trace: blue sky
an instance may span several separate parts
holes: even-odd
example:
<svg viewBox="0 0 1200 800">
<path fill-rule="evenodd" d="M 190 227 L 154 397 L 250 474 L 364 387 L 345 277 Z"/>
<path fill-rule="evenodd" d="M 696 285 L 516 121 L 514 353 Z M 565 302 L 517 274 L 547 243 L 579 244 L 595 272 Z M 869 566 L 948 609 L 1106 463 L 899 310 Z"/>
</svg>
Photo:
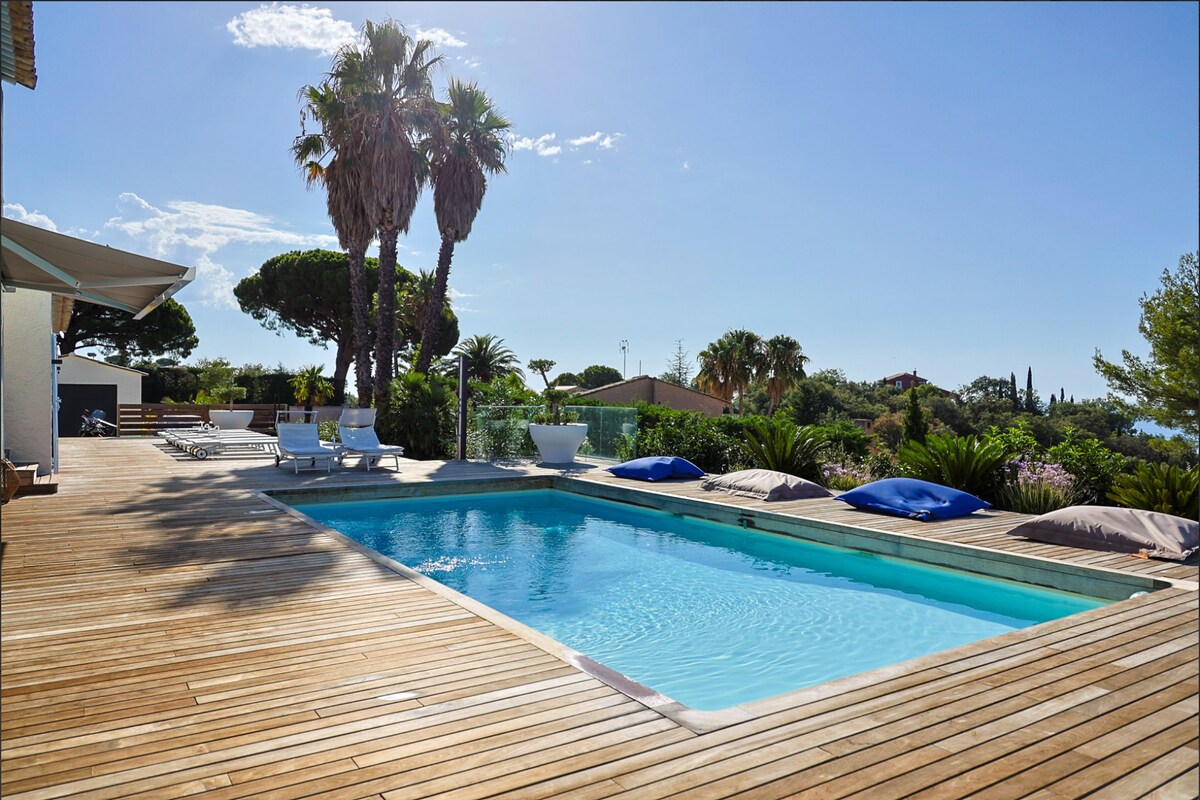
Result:
<svg viewBox="0 0 1200 800">
<path fill-rule="evenodd" d="M 101 242 L 199 267 L 199 279 L 176 297 L 193 315 L 201 341 L 195 357 L 332 367 L 333 353 L 265 330 L 235 307 L 229 288 L 273 255 L 292 249 L 336 246 L 319 192 L 307 191 L 287 152 L 299 128 L 298 89 L 323 78 L 333 48 L 370 19 L 394 18 L 438 43 L 449 75 L 480 82 L 515 125 L 508 174 L 493 179 L 472 234 L 456 251 L 450 283 L 463 334 L 496 333 L 523 359 L 552 358 L 566 371 L 601 362 L 622 369 L 619 341 L 628 340 L 627 373 L 661 373 L 680 338 L 691 358 L 729 327 L 796 337 L 816 369 L 837 368 L 860 381 L 912 369 L 951 389 L 982 374 L 1023 377 L 1030 365 L 1042 395 L 1062 387 L 1080 399 L 1106 393 L 1091 365 L 1092 352 L 1144 351 L 1136 303 L 1198 240 L 1198 4 L 758 4 L 342 3 L 315 5 L 224 3 L 39 3 L 34 4 L 38 89 L 5 86 L 4 213 Z M 399 256 L 410 270 L 434 267 L 438 242 L 430 196 L 424 196 Z"/>
</svg>

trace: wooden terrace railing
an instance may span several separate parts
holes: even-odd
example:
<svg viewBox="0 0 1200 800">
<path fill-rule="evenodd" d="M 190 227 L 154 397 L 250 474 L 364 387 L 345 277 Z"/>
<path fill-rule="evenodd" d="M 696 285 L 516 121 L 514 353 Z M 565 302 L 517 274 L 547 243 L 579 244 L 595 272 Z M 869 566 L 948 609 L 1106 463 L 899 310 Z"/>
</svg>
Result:
<svg viewBox="0 0 1200 800">
<path fill-rule="evenodd" d="M 210 422 L 209 411 L 227 409 L 228 405 L 172 404 L 119 404 L 118 409 L 118 436 L 149 436 L 165 430 L 187 427 Z M 249 428 L 256 431 L 273 430 L 277 412 L 287 410 L 288 406 L 279 404 L 234 404 L 234 410 L 253 410 L 254 416 Z"/>
</svg>

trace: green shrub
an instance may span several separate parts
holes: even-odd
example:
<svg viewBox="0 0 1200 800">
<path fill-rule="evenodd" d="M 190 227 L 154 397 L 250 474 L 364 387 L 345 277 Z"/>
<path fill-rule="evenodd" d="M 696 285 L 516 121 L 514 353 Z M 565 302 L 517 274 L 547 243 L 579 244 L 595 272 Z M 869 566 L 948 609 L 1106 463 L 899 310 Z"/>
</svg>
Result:
<svg viewBox="0 0 1200 800">
<path fill-rule="evenodd" d="M 775 420 L 756 419 L 749 423 L 745 432 L 745 438 L 738 443 L 753 467 L 782 472 L 822 484 L 825 477 L 822 473 L 823 457 L 829 446 L 812 426 L 799 427 L 783 417 Z"/>
<path fill-rule="evenodd" d="M 321 441 L 334 442 L 340 442 L 340 437 L 337 419 L 328 419 L 318 423 L 319 438 Z"/>
<path fill-rule="evenodd" d="M 1106 497 L 1122 506 L 1159 512 L 1196 520 L 1200 506 L 1200 468 L 1183 469 L 1177 466 L 1158 463 L 1144 463 L 1138 465 L 1133 474 L 1124 474 L 1116 477 L 1112 489 Z"/>
<path fill-rule="evenodd" d="M 1029 459 L 1040 457 L 1043 449 L 1037 439 L 1031 431 L 1027 420 L 1018 420 L 1015 425 L 1010 426 L 1003 430 L 994 425 L 989 426 L 983 437 L 985 441 L 997 443 L 1002 446 L 1010 453 L 1010 457 Z"/>
<path fill-rule="evenodd" d="M 980 441 L 974 436 L 960 437 L 930 434 L 924 444 L 911 441 L 904 443 L 897 454 L 902 473 L 907 476 L 954 488 L 990 501 L 995 499 L 1002 480 L 1002 470 L 1009 458 L 1009 453 L 1003 446 L 995 442 Z"/>
<path fill-rule="evenodd" d="M 660 417 L 655 425 L 639 431 L 637 438 L 637 451 L 640 456 L 679 456 L 687 459 L 708 473 L 726 473 L 740 463 L 740 450 L 737 439 L 723 432 L 715 422 L 696 413 L 676 413 Z M 639 406 L 639 424 L 642 417 Z"/>
<path fill-rule="evenodd" d="M 406 456 L 421 459 L 447 458 L 453 450 L 456 431 L 456 398 L 453 381 L 431 373 L 429 377 L 414 371 L 403 374 L 392 381 L 390 404 L 378 411 L 376 429 L 382 443 L 403 445 Z"/>
<path fill-rule="evenodd" d="M 536 457 L 536 448 L 528 432 L 529 420 L 521 408 L 488 408 L 479 410 L 470 420 L 471 424 L 468 433 L 468 457 L 490 460 Z"/>
<path fill-rule="evenodd" d="M 867 471 L 871 481 L 879 480 L 899 476 L 899 466 L 891 455 L 886 452 L 881 451 L 870 455 L 863 460 L 863 464 Z"/>
<path fill-rule="evenodd" d="M 616 436 L 614 440 L 614 454 L 616 459 L 621 462 L 627 461 L 635 458 L 637 452 L 636 448 L 637 436 L 623 433 Z"/>
<path fill-rule="evenodd" d="M 1047 454 L 1050 460 L 1060 464 L 1075 477 L 1077 490 L 1083 503 L 1103 502 L 1112 488 L 1114 480 L 1125 468 L 1127 461 L 1125 457 L 1106 448 L 1095 438 L 1083 438 L 1077 429 L 1067 428 L 1064 440 L 1048 449 Z"/>
<path fill-rule="evenodd" d="M 814 433 L 829 444 L 831 453 L 839 454 L 848 459 L 861 460 L 867 457 L 870 451 L 871 437 L 851 422 L 846 420 L 838 421 L 811 426 Z"/>
</svg>

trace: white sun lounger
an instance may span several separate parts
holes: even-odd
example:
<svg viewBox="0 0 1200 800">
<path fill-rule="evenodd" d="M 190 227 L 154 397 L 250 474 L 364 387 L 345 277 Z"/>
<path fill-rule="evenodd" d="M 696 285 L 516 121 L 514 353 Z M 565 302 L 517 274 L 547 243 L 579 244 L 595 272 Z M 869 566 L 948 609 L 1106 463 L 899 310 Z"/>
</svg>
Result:
<svg viewBox="0 0 1200 800">
<path fill-rule="evenodd" d="M 277 467 L 284 459 L 292 459 L 295 473 L 299 472 L 301 460 L 309 462 L 310 468 L 318 468 L 318 462 L 324 462 L 327 473 L 331 470 L 332 462 L 341 458 L 341 450 L 319 440 L 318 424 L 314 423 L 277 423 L 278 440 L 276 445 L 275 462 Z"/>
<path fill-rule="evenodd" d="M 274 454 L 278 438 L 266 434 L 245 430 L 224 431 L 213 429 L 177 434 L 168 440 L 174 446 L 202 460 L 216 454 L 235 449 L 239 450 L 258 451 Z"/>
<path fill-rule="evenodd" d="M 394 458 L 395 468 L 399 470 L 399 456 L 403 455 L 404 451 L 403 447 L 398 446 L 381 444 L 373 427 L 347 427 L 339 424 L 339 433 L 342 448 L 346 455 L 357 455 L 362 457 L 368 471 L 382 459 L 389 457 Z"/>
</svg>

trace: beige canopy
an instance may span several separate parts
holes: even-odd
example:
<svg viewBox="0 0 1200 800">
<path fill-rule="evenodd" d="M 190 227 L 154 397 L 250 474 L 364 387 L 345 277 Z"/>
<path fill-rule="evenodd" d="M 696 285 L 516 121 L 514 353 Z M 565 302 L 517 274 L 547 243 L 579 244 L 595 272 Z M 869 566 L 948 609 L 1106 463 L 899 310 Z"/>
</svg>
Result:
<svg viewBox="0 0 1200 800">
<path fill-rule="evenodd" d="M 114 307 L 129 312 L 139 320 L 195 278 L 195 268 L 181 266 L 82 240 L 5 218 L 0 223 L 0 278 L 5 286 L 38 290 Z"/>
</svg>

